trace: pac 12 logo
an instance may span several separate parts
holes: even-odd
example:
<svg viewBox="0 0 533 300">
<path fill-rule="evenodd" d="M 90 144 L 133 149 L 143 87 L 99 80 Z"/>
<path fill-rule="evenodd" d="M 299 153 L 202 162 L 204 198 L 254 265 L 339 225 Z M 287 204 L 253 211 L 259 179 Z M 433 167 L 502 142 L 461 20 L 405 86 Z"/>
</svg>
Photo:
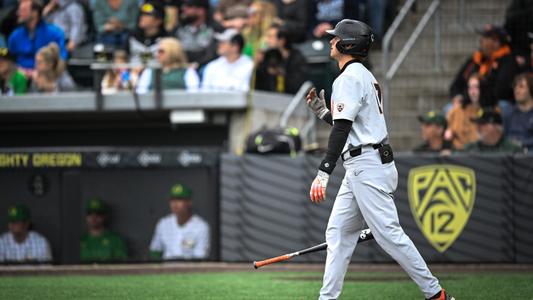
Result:
<svg viewBox="0 0 533 300">
<path fill-rule="evenodd" d="M 444 252 L 453 244 L 464 228 L 469 218 L 474 206 L 476 187 L 475 173 L 472 169 L 451 165 L 428 165 L 411 169 L 409 173 L 408 186 L 409 201 L 412 214 L 418 226 L 432 246 L 440 252 Z"/>
</svg>

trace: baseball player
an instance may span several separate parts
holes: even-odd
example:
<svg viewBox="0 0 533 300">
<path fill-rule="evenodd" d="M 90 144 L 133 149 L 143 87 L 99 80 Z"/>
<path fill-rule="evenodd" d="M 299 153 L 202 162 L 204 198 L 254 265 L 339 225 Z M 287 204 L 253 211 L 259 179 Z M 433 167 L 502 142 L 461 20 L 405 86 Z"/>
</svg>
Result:
<svg viewBox="0 0 533 300">
<path fill-rule="evenodd" d="M 355 20 L 345 19 L 337 24 L 333 30 L 327 30 L 328 34 L 332 35 L 330 56 L 338 62 L 341 72 L 334 82 L 331 99 L 331 111 L 326 108 L 323 89 L 318 97 L 315 88 L 311 89 L 306 98 L 308 105 L 318 117 L 333 126 L 329 139 L 328 148 L 325 159 L 321 162 L 318 173 L 311 186 L 310 195 L 312 202 L 319 203 L 324 200 L 329 177 L 334 169 L 340 155 L 346 172 L 336 198 L 326 230 L 327 254 L 324 277 L 319 299 L 336 299 L 340 296 L 346 271 L 357 242 L 360 231 L 366 223 L 373 233 L 376 241 L 389 255 L 397 261 L 420 288 L 426 299 L 452 300 L 429 270 L 421 255 L 400 225 L 393 197 L 397 184 L 398 175 L 393 158 L 393 152 L 387 141 L 387 133 L 379 85 L 371 72 L 366 69 L 361 62 L 366 57 L 374 39 L 372 29 L 364 23 Z"/>
</svg>

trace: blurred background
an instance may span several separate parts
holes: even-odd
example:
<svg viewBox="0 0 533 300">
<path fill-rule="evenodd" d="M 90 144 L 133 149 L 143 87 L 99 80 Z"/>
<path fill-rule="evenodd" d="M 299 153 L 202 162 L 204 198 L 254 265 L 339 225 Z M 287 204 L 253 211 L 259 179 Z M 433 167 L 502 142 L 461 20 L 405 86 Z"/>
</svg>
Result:
<svg viewBox="0 0 533 300">
<path fill-rule="evenodd" d="M 326 146 L 330 129 L 307 109 L 304 98 L 310 88 L 325 89 L 327 100 L 339 68 L 330 57 L 328 30 L 345 17 L 360 20 L 373 27 L 375 42 L 365 63 L 380 83 L 389 133 L 400 175 L 396 200 L 402 224 L 425 258 L 433 262 L 533 262 L 532 199 L 533 160 L 528 152 L 533 146 L 533 2 L 521 0 L 152 0 L 4 0 L 0 2 L 0 222 L 0 262 L 5 264 L 46 263 L 62 264 L 136 262 L 171 260 L 246 261 L 291 251 L 322 242 L 332 200 L 317 208 L 307 200 L 308 190 Z M 413 199 L 431 190 L 408 181 L 416 167 L 433 166 L 436 173 L 443 171 L 453 184 L 445 185 L 447 203 L 465 203 L 462 208 L 444 208 L 456 221 L 441 219 L 438 238 L 424 230 L 424 220 L 413 211 Z M 373 242 L 361 246 L 356 261 L 391 261 Z M 340 162 L 329 187 L 328 200 L 334 197 L 343 175 Z M 312 254 L 299 261 L 322 261 L 324 254 Z"/>
</svg>

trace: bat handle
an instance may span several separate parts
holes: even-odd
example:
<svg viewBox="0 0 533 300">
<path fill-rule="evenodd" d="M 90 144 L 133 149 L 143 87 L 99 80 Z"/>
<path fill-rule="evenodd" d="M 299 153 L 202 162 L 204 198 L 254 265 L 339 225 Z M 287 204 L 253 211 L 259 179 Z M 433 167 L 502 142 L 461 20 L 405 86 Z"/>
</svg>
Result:
<svg viewBox="0 0 533 300">
<path fill-rule="evenodd" d="M 255 269 L 259 268 L 266 265 L 270 264 L 287 260 L 291 258 L 292 256 L 288 254 L 287 255 L 283 255 L 276 257 L 260 261 L 254 261 L 254 263 L 253 264 Z"/>
</svg>

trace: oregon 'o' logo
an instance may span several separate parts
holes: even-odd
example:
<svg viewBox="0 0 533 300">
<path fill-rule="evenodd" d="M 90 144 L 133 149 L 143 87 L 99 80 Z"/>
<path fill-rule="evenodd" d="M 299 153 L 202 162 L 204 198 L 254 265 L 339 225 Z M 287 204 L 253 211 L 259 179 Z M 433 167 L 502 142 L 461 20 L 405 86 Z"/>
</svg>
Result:
<svg viewBox="0 0 533 300">
<path fill-rule="evenodd" d="M 440 252 L 446 251 L 455 241 L 468 221 L 474 205 L 476 188 L 475 172 L 471 169 L 452 165 L 429 165 L 411 169 L 409 173 L 408 186 L 409 203 L 414 219 L 428 241 Z"/>
</svg>

